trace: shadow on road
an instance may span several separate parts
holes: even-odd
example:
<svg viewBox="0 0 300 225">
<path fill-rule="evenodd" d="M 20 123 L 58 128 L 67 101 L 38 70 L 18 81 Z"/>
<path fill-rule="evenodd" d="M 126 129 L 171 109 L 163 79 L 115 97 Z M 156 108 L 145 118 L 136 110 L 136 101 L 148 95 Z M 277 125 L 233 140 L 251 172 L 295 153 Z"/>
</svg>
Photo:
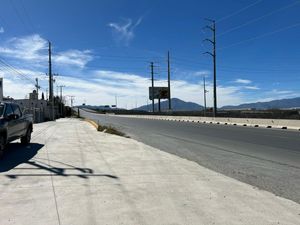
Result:
<svg viewBox="0 0 300 225">
<path fill-rule="evenodd" d="M 8 146 L 4 155 L 0 161 L 0 174 L 6 172 L 15 172 L 13 173 L 5 174 L 6 177 L 13 179 L 20 177 L 33 176 L 61 176 L 66 177 L 73 176 L 86 179 L 91 176 L 96 177 L 107 177 L 113 179 L 119 179 L 118 177 L 113 175 L 107 174 L 95 174 L 91 168 L 86 168 L 78 167 L 58 161 L 44 158 L 35 157 L 40 149 L 42 149 L 44 145 L 35 143 L 33 143 L 27 146 L 24 146 L 17 143 L 12 143 Z M 57 167 L 50 164 L 62 165 L 62 167 Z M 24 173 L 25 170 L 31 173 Z M 19 171 L 23 171 L 20 173 L 14 173 Z M 24 164 L 21 167 L 17 167 L 22 164 Z"/>
</svg>

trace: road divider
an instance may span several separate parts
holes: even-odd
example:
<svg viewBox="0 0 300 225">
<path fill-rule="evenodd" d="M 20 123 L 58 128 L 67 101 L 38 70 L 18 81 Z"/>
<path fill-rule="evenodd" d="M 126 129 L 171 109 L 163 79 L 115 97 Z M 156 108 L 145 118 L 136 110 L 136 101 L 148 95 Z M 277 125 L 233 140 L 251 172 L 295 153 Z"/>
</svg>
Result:
<svg viewBox="0 0 300 225">
<path fill-rule="evenodd" d="M 166 116 L 144 115 L 109 115 L 112 116 L 124 117 L 133 118 L 151 119 L 160 120 L 165 120 L 169 121 L 188 122 L 203 123 L 216 124 L 225 125 L 244 126 L 270 128 L 286 129 L 299 130 L 300 132 L 300 120 L 273 119 L 268 119 L 246 118 L 224 118 L 220 117 L 214 118 L 210 117 L 178 116 Z"/>
</svg>

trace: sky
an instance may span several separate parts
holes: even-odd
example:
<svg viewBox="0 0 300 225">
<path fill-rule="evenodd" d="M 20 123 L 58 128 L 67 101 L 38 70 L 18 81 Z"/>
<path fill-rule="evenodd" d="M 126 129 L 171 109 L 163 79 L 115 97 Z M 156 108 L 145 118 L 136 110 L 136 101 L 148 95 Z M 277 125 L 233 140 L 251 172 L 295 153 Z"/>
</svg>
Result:
<svg viewBox="0 0 300 225">
<path fill-rule="evenodd" d="M 69 105 L 70 96 L 75 96 L 75 104 L 110 105 L 117 103 L 118 107 L 131 109 L 148 103 L 148 88 L 151 84 L 150 75 L 150 61 L 155 63 L 155 86 L 167 86 L 167 51 L 170 51 L 171 73 L 171 95 L 182 100 L 195 102 L 203 105 L 203 79 L 205 75 L 207 90 L 207 104 L 212 107 L 213 101 L 213 70 L 212 57 L 204 52 L 212 51 L 212 45 L 202 40 L 212 37 L 212 32 L 204 27 L 212 24 L 204 18 L 216 19 L 217 73 L 217 86 L 218 106 L 233 105 L 244 103 L 296 97 L 300 97 L 300 41 L 300 0 L 179 0 L 175 1 L 167 0 L 71 0 L 2 0 L 0 11 L 0 77 L 4 77 L 4 95 L 18 99 L 26 96 L 34 89 L 35 79 L 39 79 L 41 88 L 38 92 L 46 94 L 48 87 L 48 41 L 52 42 L 52 70 L 55 75 L 55 94 L 59 94 L 57 86 L 64 85 L 63 92 Z"/>
</svg>

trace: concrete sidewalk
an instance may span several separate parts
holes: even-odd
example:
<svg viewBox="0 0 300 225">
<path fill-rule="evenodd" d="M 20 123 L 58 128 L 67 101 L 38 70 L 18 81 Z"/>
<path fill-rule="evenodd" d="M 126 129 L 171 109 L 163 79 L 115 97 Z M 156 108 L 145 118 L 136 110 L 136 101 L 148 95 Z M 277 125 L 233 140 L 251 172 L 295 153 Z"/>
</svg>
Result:
<svg viewBox="0 0 300 225">
<path fill-rule="evenodd" d="M 35 125 L 31 147 L 24 148 L 15 143 L 11 144 L 6 155 L 0 162 L 0 224 L 44 225 L 53 224 L 72 225 L 117 224 L 140 225 L 147 224 L 151 225 L 158 224 L 219 224 L 223 225 L 248 224 L 274 225 L 279 224 L 300 224 L 300 207 L 296 202 L 277 197 L 270 193 L 255 188 L 202 167 L 195 163 L 158 150 L 133 140 L 103 133 L 97 132 L 93 126 L 83 121 L 72 119 L 63 119 L 56 122 L 49 122 Z"/>
</svg>

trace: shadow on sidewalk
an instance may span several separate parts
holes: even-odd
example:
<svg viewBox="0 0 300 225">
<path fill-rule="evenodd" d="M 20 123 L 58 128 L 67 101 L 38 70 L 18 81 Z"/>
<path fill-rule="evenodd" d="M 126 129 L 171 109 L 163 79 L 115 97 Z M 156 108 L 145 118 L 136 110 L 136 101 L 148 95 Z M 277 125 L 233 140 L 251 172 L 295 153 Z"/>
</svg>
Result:
<svg viewBox="0 0 300 225">
<path fill-rule="evenodd" d="M 90 177 L 107 177 L 113 179 L 119 179 L 118 177 L 113 175 L 107 174 L 95 174 L 93 170 L 89 168 L 84 168 L 78 167 L 58 161 L 47 159 L 49 158 L 43 158 L 35 157 L 40 149 L 42 149 L 44 145 L 35 143 L 33 143 L 27 146 L 24 146 L 17 143 L 11 143 L 8 147 L 2 159 L 0 159 L 0 174 L 6 172 L 15 172 L 13 173 L 6 173 L 5 176 L 12 179 L 15 179 L 19 177 L 34 176 L 59 176 L 68 177 L 73 176 L 86 179 Z M 50 164 L 59 164 L 63 167 L 55 167 Z M 18 171 L 23 171 L 20 173 L 14 173 Z M 30 173 L 24 173 L 24 171 L 32 172 Z M 22 164 L 24 165 L 21 167 L 17 167 Z"/>
<path fill-rule="evenodd" d="M 0 173 L 9 171 L 10 170 L 16 167 L 21 164 L 26 163 L 36 155 L 37 153 L 44 145 L 40 144 L 32 143 L 30 145 L 26 146 L 22 145 L 18 143 L 12 143 L 8 145 L 4 155 L 0 160 Z"/>
</svg>

